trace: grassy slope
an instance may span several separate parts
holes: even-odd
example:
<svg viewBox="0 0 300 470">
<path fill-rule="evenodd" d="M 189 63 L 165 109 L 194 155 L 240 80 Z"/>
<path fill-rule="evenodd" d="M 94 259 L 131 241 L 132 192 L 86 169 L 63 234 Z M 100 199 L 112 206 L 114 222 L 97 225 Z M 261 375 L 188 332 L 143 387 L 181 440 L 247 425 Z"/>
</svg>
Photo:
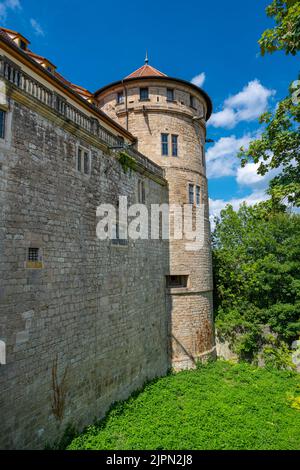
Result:
<svg viewBox="0 0 300 470">
<path fill-rule="evenodd" d="M 255 368 L 246 364 L 234 365 L 219 361 L 194 371 L 186 371 L 159 379 L 147 385 L 142 392 L 115 406 L 99 426 L 90 426 L 85 433 L 73 440 L 68 449 L 163 449 L 167 450 L 200 449 L 300 449 L 300 411 L 291 408 L 287 399 L 289 394 L 299 393 L 299 376 L 287 373 Z"/>
</svg>

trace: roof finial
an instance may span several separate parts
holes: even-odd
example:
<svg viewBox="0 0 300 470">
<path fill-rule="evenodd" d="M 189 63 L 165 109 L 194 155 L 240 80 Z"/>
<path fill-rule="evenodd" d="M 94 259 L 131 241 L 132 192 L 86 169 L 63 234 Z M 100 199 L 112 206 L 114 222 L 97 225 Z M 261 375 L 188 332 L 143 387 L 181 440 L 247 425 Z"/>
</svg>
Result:
<svg viewBox="0 0 300 470">
<path fill-rule="evenodd" d="M 148 56 L 148 52 L 146 49 L 145 63 L 147 65 L 149 61 Z"/>
</svg>

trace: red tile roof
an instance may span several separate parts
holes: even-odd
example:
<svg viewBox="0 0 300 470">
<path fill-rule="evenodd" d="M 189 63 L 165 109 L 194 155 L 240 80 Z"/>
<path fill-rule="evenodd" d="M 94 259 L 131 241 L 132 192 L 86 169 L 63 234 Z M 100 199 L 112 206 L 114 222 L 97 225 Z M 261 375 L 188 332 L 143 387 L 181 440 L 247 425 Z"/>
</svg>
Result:
<svg viewBox="0 0 300 470">
<path fill-rule="evenodd" d="M 125 79 L 141 77 L 161 76 L 165 76 L 166 77 L 167 75 L 163 73 L 151 66 L 147 64 L 144 64 L 144 65 L 129 75 L 125 77 Z"/>
</svg>

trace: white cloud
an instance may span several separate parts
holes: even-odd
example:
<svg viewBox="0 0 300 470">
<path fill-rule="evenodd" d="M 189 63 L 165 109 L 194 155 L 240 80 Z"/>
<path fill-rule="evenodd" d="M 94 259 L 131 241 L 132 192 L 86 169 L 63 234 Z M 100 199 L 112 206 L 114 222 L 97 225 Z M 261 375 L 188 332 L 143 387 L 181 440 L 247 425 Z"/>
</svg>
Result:
<svg viewBox="0 0 300 470">
<path fill-rule="evenodd" d="M 44 36 L 45 35 L 44 31 L 41 26 L 35 19 L 31 18 L 30 21 L 32 27 L 36 35 L 40 36 Z"/>
<path fill-rule="evenodd" d="M 257 174 L 257 170 L 260 164 L 258 163 L 249 163 L 244 167 L 239 167 L 237 170 L 236 180 L 238 184 L 242 186 L 246 186 L 259 189 L 259 188 L 266 187 L 271 179 L 275 177 L 281 170 L 280 168 L 268 171 L 265 175 L 261 175 Z"/>
<path fill-rule="evenodd" d="M 223 110 L 213 113 L 209 121 L 209 125 L 216 127 L 232 128 L 236 126 L 239 122 L 246 121 L 248 122 L 256 120 L 261 114 L 267 110 L 269 98 L 275 94 L 275 90 L 270 90 L 262 85 L 259 80 L 255 79 L 247 84 L 241 92 L 226 99 L 223 106 Z"/>
<path fill-rule="evenodd" d="M 194 77 L 191 81 L 191 83 L 192 83 L 199 87 L 202 87 L 205 81 L 206 77 L 205 73 L 203 72 Z"/>
<path fill-rule="evenodd" d="M 233 198 L 226 201 L 222 199 L 215 199 L 217 200 L 211 199 L 209 200 L 210 212 L 210 219 L 212 231 L 214 228 L 214 217 L 219 217 L 221 210 L 225 208 L 227 204 L 231 204 L 236 211 L 244 201 L 249 205 L 253 205 L 266 200 L 269 198 L 264 189 L 255 190 L 248 196 L 240 198 Z"/>
<path fill-rule="evenodd" d="M 9 10 L 14 10 L 21 9 L 21 5 L 19 0 L 5 0 L 0 2 L 0 21 L 4 22 L 6 21 Z"/>
<path fill-rule="evenodd" d="M 233 136 L 220 138 L 213 146 L 209 148 L 206 154 L 207 168 L 207 174 L 208 178 L 220 178 L 226 176 L 233 176 L 237 174 L 237 169 L 240 165 L 237 154 L 242 146 L 246 148 L 253 137 L 249 135 L 246 135 L 240 138 Z"/>
</svg>

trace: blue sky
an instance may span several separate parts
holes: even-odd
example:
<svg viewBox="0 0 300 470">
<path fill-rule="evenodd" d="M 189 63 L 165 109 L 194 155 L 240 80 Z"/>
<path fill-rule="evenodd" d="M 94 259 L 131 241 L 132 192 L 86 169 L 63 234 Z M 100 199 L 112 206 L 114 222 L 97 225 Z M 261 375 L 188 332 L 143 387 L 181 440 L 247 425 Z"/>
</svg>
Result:
<svg viewBox="0 0 300 470">
<path fill-rule="evenodd" d="M 245 145 L 259 132 L 258 115 L 268 108 L 274 108 L 276 101 L 286 96 L 289 83 L 297 77 L 299 66 L 297 59 L 280 53 L 262 58 L 259 54 L 258 40 L 262 32 L 273 24 L 272 20 L 266 17 L 264 9 L 272 0 L 216 0 L 209 2 L 205 0 L 176 0 L 143 2 L 135 0 L 122 1 L 76 0 L 0 0 L 0 17 L 2 25 L 19 31 L 31 41 L 31 49 L 45 56 L 57 65 L 59 70 L 66 78 L 93 91 L 106 84 L 124 77 L 143 64 L 146 48 L 149 52 L 150 64 L 169 75 L 189 80 L 195 79 L 211 96 L 214 106 L 214 114 L 208 126 L 208 136 L 216 142 L 207 146 L 207 165 L 211 213 L 216 214 L 229 200 L 236 208 L 241 201 L 255 202 L 263 199 L 269 176 L 258 178 L 254 164 L 241 169 L 235 155 L 241 145 Z"/>
</svg>

